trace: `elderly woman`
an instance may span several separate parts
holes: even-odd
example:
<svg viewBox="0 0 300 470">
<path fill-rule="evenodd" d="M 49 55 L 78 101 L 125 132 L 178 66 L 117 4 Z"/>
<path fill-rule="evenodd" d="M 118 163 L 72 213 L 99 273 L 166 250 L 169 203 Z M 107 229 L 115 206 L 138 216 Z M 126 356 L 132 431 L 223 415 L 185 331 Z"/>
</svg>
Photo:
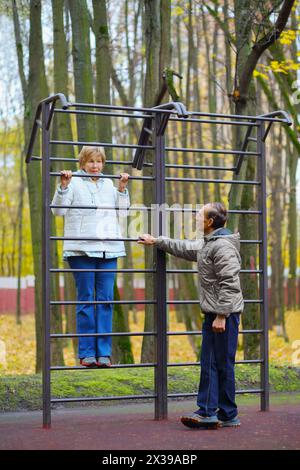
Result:
<svg viewBox="0 0 300 470">
<path fill-rule="evenodd" d="M 63 250 L 63 258 L 68 261 L 71 269 L 83 269 L 92 271 L 74 272 L 78 301 L 109 301 L 114 299 L 114 290 L 115 272 L 104 272 L 100 270 L 116 269 L 118 257 L 126 256 L 125 249 L 123 241 L 96 240 L 98 239 L 121 238 L 121 232 L 115 207 L 128 208 L 130 203 L 127 187 L 129 175 L 121 172 L 117 189 L 111 179 L 101 177 L 105 161 L 105 155 L 103 147 L 94 147 L 84 146 L 79 155 L 80 170 L 75 173 L 76 177 L 72 178 L 72 172 L 67 170 L 61 171 L 60 184 L 57 188 L 52 203 L 53 205 L 86 206 L 97 206 L 91 209 L 67 208 L 52 208 L 53 215 L 65 216 L 64 237 L 74 239 L 64 241 Z M 113 304 L 81 304 L 76 305 L 77 334 L 111 333 L 112 329 L 112 322 Z M 111 335 L 92 337 L 80 337 L 78 355 L 81 365 L 88 367 L 110 367 L 112 346 Z M 104 209 L 108 206 L 112 209 Z"/>
</svg>

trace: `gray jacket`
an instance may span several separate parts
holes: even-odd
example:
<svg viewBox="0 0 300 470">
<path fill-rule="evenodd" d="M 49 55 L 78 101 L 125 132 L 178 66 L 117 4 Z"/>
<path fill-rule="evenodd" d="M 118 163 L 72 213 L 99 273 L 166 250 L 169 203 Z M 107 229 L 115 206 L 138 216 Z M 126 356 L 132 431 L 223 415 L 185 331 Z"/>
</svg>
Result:
<svg viewBox="0 0 300 470">
<path fill-rule="evenodd" d="M 240 247 L 240 237 L 239 233 L 233 234 L 227 229 L 223 228 L 219 228 L 200 239 L 194 241 L 186 240 L 178 240 L 160 236 L 155 243 L 157 247 L 175 256 L 192 261 L 197 261 L 198 273 L 198 286 L 200 306 L 203 313 L 211 313 L 223 315 L 227 317 L 234 312 L 242 312 L 244 308 L 244 303 L 240 283 L 239 274 L 241 266 Z"/>
</svg>

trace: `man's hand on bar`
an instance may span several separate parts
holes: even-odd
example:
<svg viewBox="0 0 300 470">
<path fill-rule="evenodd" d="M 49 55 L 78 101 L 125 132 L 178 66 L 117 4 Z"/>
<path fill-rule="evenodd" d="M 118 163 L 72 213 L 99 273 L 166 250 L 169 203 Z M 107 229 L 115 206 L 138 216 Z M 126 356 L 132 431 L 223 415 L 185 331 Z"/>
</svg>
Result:
<svg viewBox="0 0 300 470">
<path fill-rule="evenodd" d="M 138 244 L 151 245 L 155 244 L 156 240 L 156 238 L 149 234 L 144 234 L 140 236 L 138 242 L 137 242 Z"/>
</svg>

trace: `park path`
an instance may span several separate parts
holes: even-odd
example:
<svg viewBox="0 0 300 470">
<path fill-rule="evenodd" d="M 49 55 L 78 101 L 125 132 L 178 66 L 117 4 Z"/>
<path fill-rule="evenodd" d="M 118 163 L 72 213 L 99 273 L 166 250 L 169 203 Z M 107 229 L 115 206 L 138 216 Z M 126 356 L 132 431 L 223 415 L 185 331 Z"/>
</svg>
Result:
<svg viewBox="0 0 300 470">
<path fill-rule="evenodd" d="M 283 449 L 295 449 L 300 450 L 300 404 L 281 404 L 272 406 L 270 412 L 260 412 L 257 405 L 244 405 L 239 408 L 239 414 L 242 424 L 240 428 L 232 428 L 213 430 L 190 429 L 183 426 L 180 421 L 181 413 L 193 411 L 194 404 L 191 400 L 169 403 L 169 419 L 162 421 L 154 421 L 153 404 L 135 404 L 81 408 L 56 409 L 52 413 L 52 429 L 42 429 L 42 412 L 24 412 L 4 413 L 0 415 L 0 449 L 11 450 L 55 450 L 73 449 L 104 450 L 209 450 L 215 449 L 222 450 L 245 450 L 260 449 L 264 450 Z"/>
</svg>

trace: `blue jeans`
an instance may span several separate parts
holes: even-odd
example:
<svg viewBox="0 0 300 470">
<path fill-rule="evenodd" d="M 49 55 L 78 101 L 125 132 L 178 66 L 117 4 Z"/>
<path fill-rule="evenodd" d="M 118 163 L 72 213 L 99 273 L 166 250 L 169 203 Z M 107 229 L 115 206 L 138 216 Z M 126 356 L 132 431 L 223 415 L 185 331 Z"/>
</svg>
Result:
<svg viewBox="0 0 300 470">
<path fill-rule="evenodd" d="M 219 419 L 224 421 L 233 419 L 238 413 L 235 401 L 235 377 L 234 372 L 235 358 L 238 340 L 238 330 L 240 319 L 240 313 L 232 313 L 226 320 L 226 329 L 224 333 L 214 333 L 212 330 L 212 324 L 217 315 L 211 314 L 205 314 L 205 319 L 202 327 L 203 337 L 200 364 L 201 362 L 201 371 L 199 388 L 197 400 L 197 404 L 199 408 L 198 413 L 203 416 L 213 416 L 217 415 Z"/>
<path fill-rule="evenodd" d="M 75 279 L 77 294 L 77 300 L 82 301 L 106 301 L 114 299 L 114 284 L 116 272 L 75 272 L 73 274 Z M 110 333 L 112 329 L 113 304 L 104 304 L 88 305 L 80 304 L 76 306 L 77 333 Z M 112 339 L 109 335 L 104 337 L 89 337 L 79 338 L 79 343 L 78 358 L 106 356 L 111 356 L 112 348 Z M 84 256 L 71 256 L 67 258 L 71 269 L 115 269 L 117 266 L 117 258 L 106 259 Z"/>
</svg>

